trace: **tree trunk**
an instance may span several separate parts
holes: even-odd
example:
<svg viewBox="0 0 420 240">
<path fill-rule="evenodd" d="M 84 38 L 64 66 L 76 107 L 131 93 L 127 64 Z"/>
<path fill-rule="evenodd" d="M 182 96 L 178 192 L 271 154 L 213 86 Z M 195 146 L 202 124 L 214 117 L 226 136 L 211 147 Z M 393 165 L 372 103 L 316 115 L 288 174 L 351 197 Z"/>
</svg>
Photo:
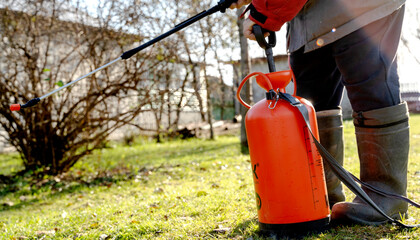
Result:
<svg viewBox="0 0 420 240">
<path fill-rule="evenodd" d="M 200 112 L 201 119 L 204 123 L 205 119 L 205 113 L 203 103 L 203 101 L 201 97 L 200 90 L 199 76 L 196 75 L 200 75 L 195 72 L 195 66 L 197 66 L 197 64 L 193 64 L 193 81 L 194 93 L 196 96 L 198 101 Z"/>
<path fill-rule="evenodd" d="M 210 139 L 213 140 L 215 139 L 213 125 L 213 119 L 211 97 L 211 90 L 208 77 L 207 75 L 206 68 L 204 68 L 204 75 L 206 88 L 207 96 L 207 114 L 208 122 L 210 126 Z"/>
<path fill-rule="evenodd" d="M 217 67 L 219 75 L 219 89 L 221 98 L 220 101 L 220 120 L 224 120 L 224 113 L 226 105 L 225 96 L 225 83 L 224 85 L 222 70 L 220 66 L 220 60 L 217 53 L 217 50 L 214 51 L 214 52 L 217 63 Z"/>
<path fill-rule="evenodd" d="M 233 79 L 233 83 L 231 88 L 233 101 L 234 105 L 234 114 L 235 116 L 240 114 L 240 104 L 236 97 L 236 93 L 238 88 L 241 75 L 240 74 L 237 67 L 233 67 L 233 72 L 234 74 Z"/>
<path fill-rule="evenodd" d="M 241 51 L 240 70 L 241 79 L 245 78 L 245 77 L 250 71 L 250 60 L 248 50 L 248 44 L 246 39 L 243 34 L 243 17 L 238 22 L 239 34 L 239 38 Z M 241 135 L 240 139 L 241 147 L 241 153 L 247 153 L 249 152 L 245 126 L 245 116 L 248 109 L 240 105 L 240 112 L 242 117 L 241 124 Z M 252 83 L 250 80 L 244 87 L 241 96 L 245 102 L 252 103 Z M 237 14 L 238 16 L 242 13 L 244 9 L 237 9 Z"/>
<path fill-rule="evenodd" d="M 178 130 L 179 120 L 180 120 L 180 116 L 182 109 L 183 105 L 182 104 L 185 97 L 185 87 L 188 81 L 189 73 L 190 75 L 189 67 L 190 65 L 188 64 L 185 66 L 186 74 L 182 83 L 181 90 L 181 95 L 179 100 L 176 106 L 176 108 L 175 113 L 176 111 L 175 117 L 174 124 L 173 122 L 174 130 L 176 131 Z"/>
</svg>

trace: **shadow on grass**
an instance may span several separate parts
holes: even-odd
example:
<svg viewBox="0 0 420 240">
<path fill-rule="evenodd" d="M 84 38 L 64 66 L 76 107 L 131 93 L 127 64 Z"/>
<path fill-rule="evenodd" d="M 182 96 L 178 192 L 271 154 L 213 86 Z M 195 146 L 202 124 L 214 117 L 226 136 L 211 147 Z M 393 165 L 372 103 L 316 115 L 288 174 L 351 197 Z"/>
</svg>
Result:
<svg viewBox="0 0 420 240">
<path fill-rule="evenodd" d="M 15 202 L 2 202 L 0 199 L 0 211 L 16 210 L 25 206 L 42 202 L 38 197 L 40 193 L 44 193 L 44 199 L 52 199 L 63 195 L 70 194 L 82 191 L 84 189 L 101 186 L 111 187 L 112 185 L 121 181 L 127 181 L 134 178 L 135 174 L 127 172 L 113 175 L 107 174 L 102 174 L 85 179 L 81 177 L 70 177 L 66 176 L 65 178 L 52 177 L 44 180 L 38 180 L 15 178 L 9 184 L 1 186 L 0 191 L 0 197 L 3 197 L 11 193 L 18 196 L 19 201 Z"/>
<path fill-rule="evenodd" d="M 120 182 L 130 181 L 137 177 L 141 178 L 145 181 L 147 175 L 162 168 L 167 168 L 174 167 L 171 165 L 160 165 L 162 166 L 148 168 L 144 167 L 137 171 L 131 168 L 119 167 L 89 174 L 85 172 L 81 174 L 74 171 L 55 176 L 47 176 L 43 179 L 39 179 L 29 175 L 25 176 L 16 176 L 9 178 L 7 182 L 0 182 L 0 211 L 15 210 L 28 205 L 31 205 L 42 202 L 39 198 L 51 200 L 57 197 L 64 195 L 80 192 L 87 189 L 91 189 L 97 187 L 110 187 Z M 5 201 L 4 197 L 10 194 L 14 196 L 12 197 L 19 198 L 15 202 Z"/>
<path fill-rule="evenodd" d="M 242 222 L 238 224 L 232 229 L 223 229 L 225 228 L 218 229 L 214 229 L 207 233 L 206 236 L 211 236 L 215 238 L 241 239 L 254 239 L 252 240 L 264 239 L 257 228 L 254 226 L 258 225 L 258 221 L 257 218 L 253 218 L 255 219 L 249 219 Z"/>
<path fill-rule="evenodd" d="M 264 233 L 259 230 L 257 218 L 247 220 L 239 224 L 229 233 L 228 238 L 240 238 L 258 240 L 293 239 L 299 240 L 324 239 L 377 239 L 381 237 L 391 236 L 403 231 L 402 229 L 393 227 L 392 225 L 378 226 L 361 226 L 357 225 L 351 226 L 345 226 L 341 225 L 337 226 L 329 226 L 326 228 L 319 231 L 311 232 L 297 232 L 287 235 L 278 235 L 270 233 Z M 213 230 L 212 234 L 214 234 Z"/>
<path fill-rule="evenodd" d="M 190 163 L 176 164 L 167 164 L 161 163 L 161 165 L 144 167 L 138 170 L 133 167 L 126 167 L 120 166 L 98 172 L 92 173 L 73 171 L 56 176 L 49 176 L 43 179 L 34 178 L 31 176 L 17 176 L 9 178 L 6 182 L 0 182 L 0 212 L 3 211 L 15 210 L 26 206 L 44 202 L 45 200 L 54 201 L 54 198 L 83 191 L 87 189 L 91 190 L 96 187 L 105 187 L 109 188 L 116 184 L 123 182 L 131 181 L 135 179 L 140 181 L 146 184 L 149 180 L 149 174 L 157 174 L 173 176 L 178 173 L 171 170 L 175 168 L 183 169 Z M 7 201 L 3 198 L 12 194 L 12 198 L 16 198 L 15 202 Z M 198 170 L 200 166 L 196 166 Z"/>
<path fill-rule="evenodd" d="M 186 142 L 180 146 L 171 146 L 163 151 L 162 148 L 148 149 L 145 151 L 139 150 L 131 152 L 124 149 L 123 150 L 128 156 L 124 159 L 113 153 L 105 159 L 101 158 L 98 163 L 93 172 L 85 171 L 83 167 L 79 168 L 74 168 L 70 171 L 56 176 L 43 176 L 39 177 L 28 174 L 17 174 L 13 176 L 8 176 L 0 175 L 0 211 L 5 211 L 18 209 L 25 206 L 41 203 L 47 199 L 49 201 L 56 197 L 68 194 L 76 193 L 88 188 L 98 187 L 102 186 L 109 187 L 119 182 L 129 181 L 138 178 L 145 182 L 149 173 L 157 171 L 161 168 L 162 174 L 171 174 L 170 171 L 165 171 L 165 169 L 174 168 L 183 168 L 192 162 L 190 161 L 199 162 L 212 161 L 215 159 L 207 157 L 213 152 L 218 151 L 224 148 L 230 148 L 238 143 L 216 144 L 209 146 L 207 140 L 201 143 L 197 144 L 193 148 Z M 188 158 L 191 154 L 198 155 L 202 155 L 204 158 Z M 114 161 L 114 164 L 110 166 L 106 161 Z M 13 202 L 4 198 L 8 196 L 13 199 Z M 98 159 L 90 159 L 88 158 L 83 161 L 93 161 Z M 130 161 L 126 160 L 130 157 Z"/>
</svg>

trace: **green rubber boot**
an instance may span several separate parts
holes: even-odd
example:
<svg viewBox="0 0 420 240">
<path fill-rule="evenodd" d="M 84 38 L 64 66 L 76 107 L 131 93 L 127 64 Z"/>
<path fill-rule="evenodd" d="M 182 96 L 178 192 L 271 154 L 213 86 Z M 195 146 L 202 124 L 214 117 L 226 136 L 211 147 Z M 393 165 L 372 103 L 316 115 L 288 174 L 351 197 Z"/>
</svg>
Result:
<svg viewBox="0 0 420 240">
<path fill-rule="evenodd" d="M 344 151 L 343 142 L 344 142 L 343 135 L 343 126 L 342 113 L 341 109 L 334 109 L 330 110 L 320 111 L 316 113 L 319 133 L 321 143 L 332 156 L 343 166 Z M 340 181 L 332 171 L 327 163 L 323 163 L 325 176 L 328 194 L 329 206 L 332 207 L 335 203 L 345 201 L 345 196 L 343 190 L 342 185 Z"/>
<path fill-rule="evenodd" d="M 388 192 L 406 196 L 407 182 L 407 168 L 409 148 L 409 125 L 408 121 L 409 117 L 406 102 L 401 104 L 385 108 L 362 112 L 353 114 L 360 164 L 360 179 L 364 182 Z M 361 200 L 357 196 L 352 203 L 346 202 L 335 204 L 332 209 L 331 220 L 333 224 L 346 224 L 379 225 L 384 224 L 389 221 Z M 408 204 L 402 201 L 381 196 L 366 189 L 364 189 L 371 199 L 390 217 L 399 220 L 406 215 Z"/>
</svg>

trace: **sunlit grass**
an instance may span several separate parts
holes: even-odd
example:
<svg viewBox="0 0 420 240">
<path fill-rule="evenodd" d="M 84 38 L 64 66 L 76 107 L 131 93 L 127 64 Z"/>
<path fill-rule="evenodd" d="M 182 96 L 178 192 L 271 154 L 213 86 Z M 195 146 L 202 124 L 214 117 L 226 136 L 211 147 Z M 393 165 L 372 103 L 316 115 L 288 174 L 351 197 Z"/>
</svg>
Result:
<svg viewBox="0 0 420 240">
<path fill-rule="evenodd" d="M 21 163 L 19 154 L 15 153 L 3 153 L 5 154 L 0 154 L 0 175 L 9 175 L 7 174 L 18 172 L 19 170 L 23 170 L 23 167 Z"/>
<path fill-rule="evenodd" d="M 0 191 L 0 239 L 204 239 L 265 239 L 258 235 L 258 220 L 249 157 L 240 153 L 238 136 L 223 136 L 214 141 L 196 139 L 185 141 L 174 141 L 157 144 L 142 140 L 130 147 L 119 144 L 115 144 L 110 148 L 100 150 L 82 160 L 67 174 L 56 177 L 48 177 L 34 185 L 30 178 L 25 178 L 6 189 Z M 378 227 L 339 227 L 322 234 L 313 235 L 305 239 L 420 239 L 420 230 L 407 231 L 389 225 Z M 409 197 L 420 203 L 420 115 L 413 115 L 411 119 L 411 143 L 409 173 Z M 358 176 L 358 160 L 353 127 L 351 122 L 345 122 L 345 167 Z M 20 170 L 17 154 L 0 155 L 0 174 L 9 174 Z M 420 211 L 411 207 L 409 223 L 419 223 Z M 352 194 L 346 189 L 348 200 L 352 200 Z"/>
</svg>

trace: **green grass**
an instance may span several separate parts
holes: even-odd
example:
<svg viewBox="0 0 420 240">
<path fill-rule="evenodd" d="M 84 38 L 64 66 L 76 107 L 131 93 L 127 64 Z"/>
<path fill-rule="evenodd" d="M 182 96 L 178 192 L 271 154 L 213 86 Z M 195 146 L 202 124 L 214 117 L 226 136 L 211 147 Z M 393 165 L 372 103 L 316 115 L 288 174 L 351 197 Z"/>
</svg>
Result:
<svg viewBox="0 0 420 240">
<path fill-rule="evenodd" d="M 100 150 L 82 160 L 74 166 L 70 172 L 56 177 L 47 177 L 37 182 L 29 176 L 19 178 L 9 185 L 0 186 L 0 239 L 253 239 L 265 239 L 258 235 L 258 222 L 249 156 L 241 154 L 237 136 L 222 136 L 213 141 L 195 139 L 186 141 L 174 141 L 157 144 L 139 139 L 130 147 L 116 144 L 110 148 Z M 305 239 L 420 239 L 420 229 L 409 231 L 388 225 L 379 227 L 337 227 L 325 233 L 310 236 Z M 409 171 L 409 197 L 420 203 L 420 115 L 413 115 L 411 119 L 411 146 Z M 345 122 L 346 153 L 345 168 L 358 175 L 358 161 L 353 128 L 351 122 Z M 0 158 L 0 174 L 10 174 L 21 169 L 18 154 L 2 154 Z M 410 207 L 408 223 L 419 223 L 420 211 Z M 346 189 L 348 199 L 352 199 L 352 194 Z"/>
<path fill-rule="evenodd" d="M 0 175 L 6 175 L 12 173 L 18 172 L 19 170 L 23 170 L 23 168 L 22 163 L 21 163 L 19 154 L 15 153 L 10 153 L 8 154 L 0 154 Z"/>
</svg>

